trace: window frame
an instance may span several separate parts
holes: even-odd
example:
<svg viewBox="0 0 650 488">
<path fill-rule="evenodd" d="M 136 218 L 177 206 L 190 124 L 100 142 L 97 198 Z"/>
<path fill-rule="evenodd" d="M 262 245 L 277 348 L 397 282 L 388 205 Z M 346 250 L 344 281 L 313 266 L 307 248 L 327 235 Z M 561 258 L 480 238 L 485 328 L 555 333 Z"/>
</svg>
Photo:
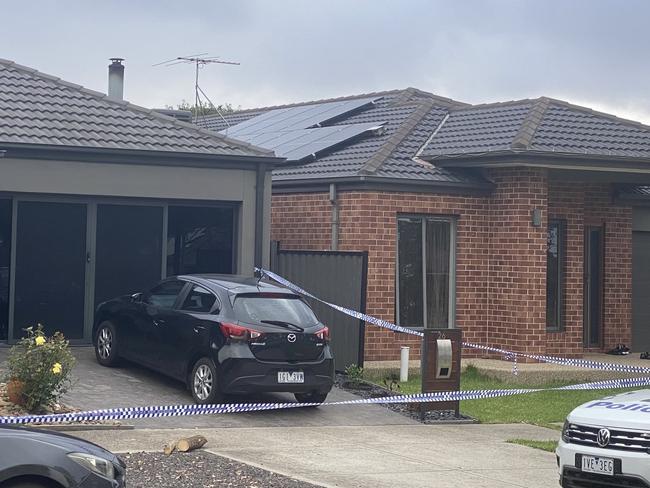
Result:
<svg viewBox="0 0 650 488">
<path fill-rule="evenodd" d="M 395 253 L 395 307 L 394 311 L 395 323 L 401 326 L 416 330 L 423 330 L 429 328 L 427 318 L 428 314 L 427 303 L 427 265 L 426 254 L 427 232 L 427 222 L 431 221 L 448 223 L 450 227 L 449 260 L 449 281 L 448 328 L 456 328 L 456 275 L 457 271 L 456 267 L 457 241 L 457 217 L 453 216 L 422 214 L 397 214 L 396 222 Z M 400 313 L 400 302 L 399 295 L 400 291 L 399 274 L 400 269 L 399 258 L 399 221 L 408 219 L 413 220 L 415 219 L 420 220 L 422 239 L 421 247 L 422 257 L 422 292 L 423 308 L 422 327 L 405 324 L 401 324 Z"/>
<path fill-rule="evenodd" d="M 566 330 L 566 315 L 565 311 L 566 295 L 566 275 L 567 261 L 566 257 L 567 245 L 567 223 L 566 219 L 558 218 L 549 218 L 547 226 L 546 274 L 545 318 L 546 332 L 562 332 Z M 557 255 L 557 289 L 554 294 L 556 299 L 557 308 L 553 313 L 556 325 L 550 325 L 549 307 L 548 303 L 549 293 L 549 272 L 550 270 L 548 262 L 549 257 L 548 236 L 551 230 L 551 226 L 557 226 L 558 232 Z"/>
</svg>

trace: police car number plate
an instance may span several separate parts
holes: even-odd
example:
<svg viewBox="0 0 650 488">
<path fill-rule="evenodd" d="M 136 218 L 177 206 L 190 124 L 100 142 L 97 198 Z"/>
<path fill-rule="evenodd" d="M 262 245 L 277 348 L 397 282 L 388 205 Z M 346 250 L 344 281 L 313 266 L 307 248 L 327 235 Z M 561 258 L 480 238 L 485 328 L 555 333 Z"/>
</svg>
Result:
<svg viewBox="0 0 650 488">
<path fill-rule="evenodd" d="M 590 456 L 582 455 L 582 464 L 581 468 L 583 472 L 595 473 L 609 475 L 614 475 L 614 460 L 610 458 L 605 458 Z"/>
<path fill-rule="evenodd" d="M 278 372 L 278 383 L 304 383 L 304 372 L 300 371 L 296 371 L 292 372 Z"/>
</svg>

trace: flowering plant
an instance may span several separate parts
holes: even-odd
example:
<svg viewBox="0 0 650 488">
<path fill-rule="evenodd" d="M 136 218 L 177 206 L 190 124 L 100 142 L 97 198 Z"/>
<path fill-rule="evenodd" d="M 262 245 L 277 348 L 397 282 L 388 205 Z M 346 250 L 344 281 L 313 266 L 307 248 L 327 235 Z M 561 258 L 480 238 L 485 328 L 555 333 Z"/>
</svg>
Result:
<svg viewBox="0 0 650 488">
<path fill-rule="evenodd" d="M 57 401 L 71 386 L 70 373 L 75 363 L 75 359 L 70 351 L 68 342 L 61 333 L 57 332 L 49 338 L 45 336 L 42 326 L 39 324 L 35 329 L 31 327 L 24 329 L 28 334 L 10 349 L 8 360 L 8 381 L 20 385 L 20 399 L 23 406 L 30 412 L 42 412 Z"/>
</svg>

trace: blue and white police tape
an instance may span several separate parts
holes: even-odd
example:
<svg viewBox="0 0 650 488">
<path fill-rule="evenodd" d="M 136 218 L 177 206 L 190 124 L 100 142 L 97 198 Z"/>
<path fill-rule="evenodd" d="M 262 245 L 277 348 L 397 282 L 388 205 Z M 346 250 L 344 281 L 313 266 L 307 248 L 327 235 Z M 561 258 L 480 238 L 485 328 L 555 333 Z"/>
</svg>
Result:
<svg viewBox="0 0 650 488">
<path fill-rule="evenodd" d="M 563 358 L 550 356 L 521 353 L 484 345 L 463 342 L 463 347 L 501 354 L 508 360 L 513 360 L 513 373 L 517 375 L 517 358 L 522 357 L 542 362 L 560 365 L 634 374 L 650 374 L 650 368 L 637 366 L 603 362 L 574 358 Z M 278 283 L 300 294 L 318 301 L 348 315 L 368 323 L 397 332 L 405 333 L 422 337 L 422 332 L 400 326 L 384 320 L 328 302 L 317 297 L 282 277 L 266 269 L 256 268 L 256 271 L 270 278 Z"/>
<path fill-rule="evenodd" d="M 487 399 L 546 391 L 579 390 L 594 390 L 628 388 L 650 386 L 650 377 L 609 380 L 551 388 L 452 391 L 448 392 L 423 393 L 322 403 L 238 403 L 228 404 L 155 406 L 118 408 L 56 414 L 32 415 L 11 417 L 7 416 L 0 417 L 0 424 L 44 424 L 87 421 L 123 420 L 149 418 L 238 413 L 254 412 L 318 406 L 326 407 L 377 404 L 412 403 L 427 403 Z"/>
</svg>

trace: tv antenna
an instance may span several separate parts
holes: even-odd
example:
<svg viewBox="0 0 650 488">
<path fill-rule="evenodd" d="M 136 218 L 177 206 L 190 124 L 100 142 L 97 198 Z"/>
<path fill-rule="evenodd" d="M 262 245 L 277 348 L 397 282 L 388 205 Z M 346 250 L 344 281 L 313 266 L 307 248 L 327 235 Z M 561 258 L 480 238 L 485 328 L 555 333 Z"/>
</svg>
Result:
<svg viewBox="0 0 650 488">
<path fill-rule="evenodd" d="M 210 64 L 240 65 L 240 62 L 226 61 L 222 60 L 215 56 L 207 56 L 208 53 L 200 53 L 192 55 L 175 57 L 169 60 L 154 64 L 153 66 L 163 66 L 168 67 L 180 64 L 195 64 L 195 116 L 199 117 L 199 110 L 201 111 L 201 115 L 205 117 L 205 111 L 203 105 L 202 96 L 207 101 L 212 108 L 214 108 L 227 125 L 230 126 L 217 107 L 210 99 L 199 85 L 199 73 L 201 69 Z"/>
</svg>

